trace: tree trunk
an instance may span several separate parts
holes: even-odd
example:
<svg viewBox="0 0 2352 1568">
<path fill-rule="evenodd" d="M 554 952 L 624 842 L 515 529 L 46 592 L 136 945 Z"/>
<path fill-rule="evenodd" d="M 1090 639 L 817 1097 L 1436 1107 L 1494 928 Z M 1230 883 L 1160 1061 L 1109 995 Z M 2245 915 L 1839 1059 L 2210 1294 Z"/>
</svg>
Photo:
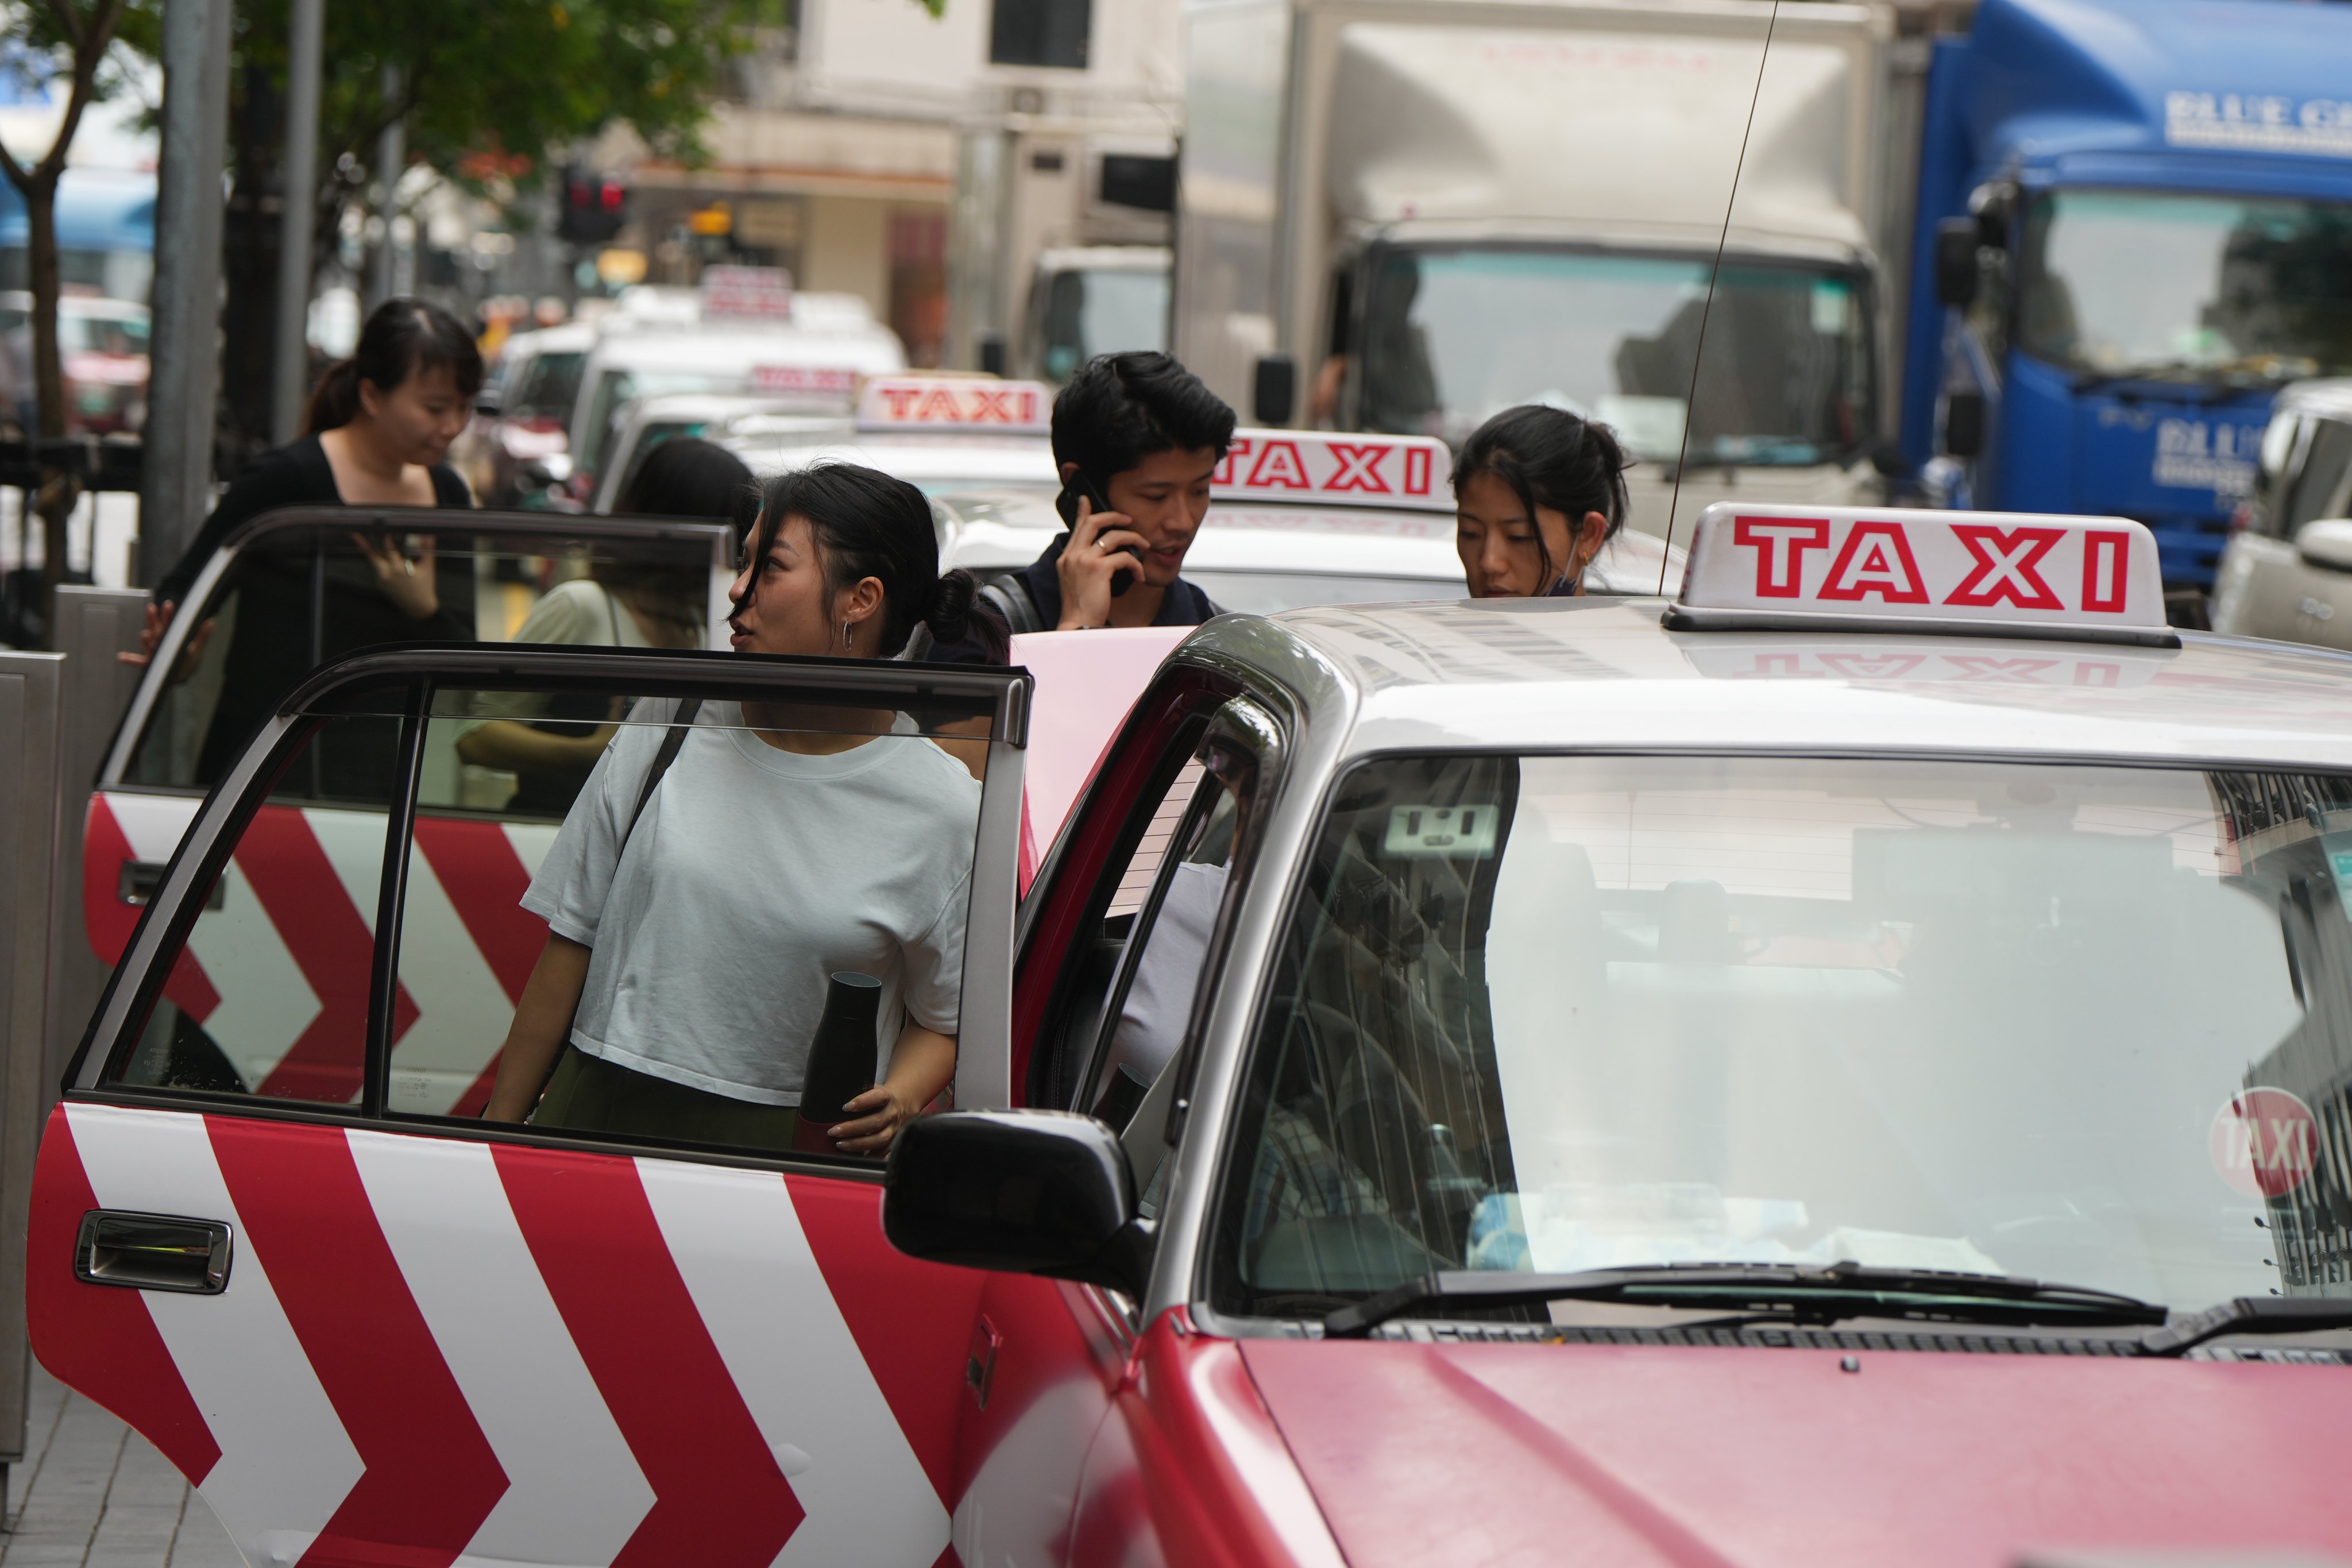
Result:
<svg viewBox="0 0 2352 1568">
<path fill-rule="evenodd" d="M 58 173 L 37 174 L 22 192 L 26 206 L 29 278 L 33 306 L 31 320 L 38 438 L 58 439 L 67 436 L 68 414 L 58 326 L 59 261 L 55 216 Z M 43 524 L 44 555 L 41 608 L 42 640 L 54 642 L 55 591 L 67 574 L 70 517 L 81 493 L 78 478 L 61 468 L 47 468 L 34 504 Z"/>
</svg>

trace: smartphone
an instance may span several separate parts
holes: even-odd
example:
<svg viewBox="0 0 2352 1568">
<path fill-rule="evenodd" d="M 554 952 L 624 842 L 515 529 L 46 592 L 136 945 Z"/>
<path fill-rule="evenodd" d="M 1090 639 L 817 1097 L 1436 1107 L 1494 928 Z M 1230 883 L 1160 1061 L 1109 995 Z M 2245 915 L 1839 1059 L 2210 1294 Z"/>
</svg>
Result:
<svg viewBox="0 0 2352 1568">
<path fill-rule="evenodd" d="M 1089 503 L 1093 512 L 1097 514 L 1114 510 L 1082 469 L 1063 489 L 1057 498 L 1056 509 L 1066 524 L 1075 528 L 1078 515 L 1078 500 L 1081 496 Z M 1124 596 L 1139 576 L 1137 571 L 1123 568 L 1114 573 L 1108 589 L 1113 597 Z M 1138 545 L 1129 544 L 1118 547 L 1140 563 L 1143 552 Z"/>
</svg>

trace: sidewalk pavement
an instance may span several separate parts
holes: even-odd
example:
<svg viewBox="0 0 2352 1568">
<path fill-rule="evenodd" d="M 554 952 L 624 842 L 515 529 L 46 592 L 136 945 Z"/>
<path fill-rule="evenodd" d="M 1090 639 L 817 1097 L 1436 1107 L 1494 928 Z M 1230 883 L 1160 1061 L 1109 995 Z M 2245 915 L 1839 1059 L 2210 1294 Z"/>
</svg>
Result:
<svg viewBox="0 0 2352 1568">
<path fill-rule="evenodd" d="M 7 1470 L 5 1533 L 0 1533 L 0 1568 L 241 1568 L 243 1561 L 207 1507 L 153 1447 L 105 1410 L 66 1388 L 36 1363 L 32 1371 L 26 1458 Z"/>
</svg>

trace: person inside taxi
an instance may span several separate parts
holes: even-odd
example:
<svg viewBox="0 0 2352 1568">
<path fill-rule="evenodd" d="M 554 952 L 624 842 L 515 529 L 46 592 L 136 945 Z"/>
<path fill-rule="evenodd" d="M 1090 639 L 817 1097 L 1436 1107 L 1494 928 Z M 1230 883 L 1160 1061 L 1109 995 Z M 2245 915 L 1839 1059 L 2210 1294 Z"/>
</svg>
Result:
<svg viewBox="0 0 2352 1568">
<path fill-rule="evenodd" d="M 1467 439 L 1454 468 L 1454 483 L 1457 504 L 1457 549 L 1473 598 L 1581 595 L 1585 571 L 1609 541 L 1622 531 L 1628 508 L 1623 474 L 1629 463 L 1610 427 L 1557 408 L 1529 404 L 1507 409 L 1485 421 Z"/>
<path fill-rule="evenodd" d="M 1212 472 L 1230 446 L 1236 422 L 1234 411 L 1174 358 L 1161 352 L 1131 352 L 1096 356 L 1056 395 L 1051 424 L 1052 446 L 1065 488 L 1058 505 L 1068 526 L 1030 566 L 992 579 L 982 594 L 1013 632 L 1200 625 L 1221 612 L 1203 592 L 1180 576 L 1183 560 L 1207 514 Z M 934 660 L 982 661 L 973 647 L 941 647 L 923 655 Z M 1130 579 L 1123 594 L 1113 591 L 1121 574 Z"/>
<path fill-rule="evenodd" d="M 471 507 L 474 500 L 462 477 L 443 459 L 469 418 L 485 371 L 471 335 L 451 314 L 424 300 L 404 297 L 387 300 L 368 315 L 353 354 L 323 373 L 306 408 L 304 437 L 265 454 L 239 474 L 182 556 L 153 589 L 137 655 L 123 655 L 131 663 L 152 656 L 174 612 L 221 543 L 242 523 L 270 510 L 300 506 Z M 399 614 L 412 621 L 427 621 L 440 611 L 429 542 L 415 561 L 390 542 L 360 542 L 383 596 Z"/>
<path fill-rule="evenodd" d="M 877 1153 L 954 1078 L 964 926 L 981 790 L 971 773 L 898 715 L 709 702 L 681 730 L 676 702 L 661 701 L 620 731 L 599 762 L 521 902 L 551 926 L 505 1043 L 485 1118 L 772 1150 L 791 1148 L 808 1057 L 832 972 L 852 970 L 880 981 L 887 1068 L 827 1131 L 842 1152 Z M 889 658 L 919 624 L 943 642 L 973 633 L 974 580 L 961 570 L 940 575 L 930 510 L 916 488 L 867 468 L 824 464 L 771 480 L 733 591 L 732 645 L 739 651 L 823 658 Z M 674 731 L 673 764 L 656 777 L 656 759 Z"/>
<path fill-rule="evenodd" d="M 583 576 L 557 584 L 539 598 L 513 637 L 520 644 L 690 648 L 703 646 L 708 636 L 709 573 L 695 566 L 648 566 L 622 560 L 600 559 Z M 614 731 L 607 698 L 503 692 L 480 699 L 477 710 L 490 721 L 464 731 L 456 744 L 463 763 L 515 773 L 518 784 L 505 809 L 561 815 L 569 808 Z M 620 499 L 616 512 L 726 521 L 742 533 L 756 517 L 760 494 L 751 471 L 737 456 L 709 441 L 682 437 L 664 443 L 649 454 Z"/>
</svg>

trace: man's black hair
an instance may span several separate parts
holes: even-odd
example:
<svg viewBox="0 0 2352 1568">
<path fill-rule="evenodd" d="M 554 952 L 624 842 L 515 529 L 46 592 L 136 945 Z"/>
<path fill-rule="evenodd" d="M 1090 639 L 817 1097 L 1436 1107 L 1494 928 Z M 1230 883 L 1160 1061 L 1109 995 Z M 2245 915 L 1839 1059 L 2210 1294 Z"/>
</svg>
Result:
<svg viewBox="0 0 2352 1568">
<path fill-rule="evenodd" d="M 1052 417 L 1052 445 L 1056 464 L 1076 463 L 1089 479 L 1103 484 L 1160 451 L 1212 449 L 1221 459 L 1229 447 L 1237 422 L 1234 410 L 1171 355 L 1157 352 L 1129 352 L 1097 356 L 1077 372 L 1056 396 Z"/>
</svg>

